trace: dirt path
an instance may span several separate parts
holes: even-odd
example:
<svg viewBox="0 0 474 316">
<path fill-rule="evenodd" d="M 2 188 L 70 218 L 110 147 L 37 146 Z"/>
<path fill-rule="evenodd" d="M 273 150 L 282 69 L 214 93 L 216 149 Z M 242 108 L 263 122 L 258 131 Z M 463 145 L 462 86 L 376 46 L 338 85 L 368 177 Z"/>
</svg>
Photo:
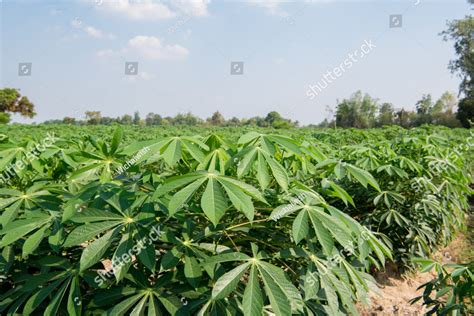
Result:
<svg viewBox="0 0 474 316">
<path fill-rule="evenodd" d="M 435 273 L 408 273 L 402 276 L 396 271 L 396 267 L 387 266 L 385 271 L 375 276 L 380 288 L 381 296 L 371 292 L 372 308 L 360 307 L 359 311 L 365 316 L 385 316 L 391 315 L 406 316 L 423 315 L 427 310 L 420 301 L 413 305 L 408 302 L 421 294 L 423 290 L 416 290 L 419 286 L 427 282 L 435 277 Z M 448 246 L 441 249 L 432 257 L 439 262 L 446 263 L 462 263 L 474 260 L 474 217 L 470 217 L 467 233 L 460 233 Z"/>
</svg>

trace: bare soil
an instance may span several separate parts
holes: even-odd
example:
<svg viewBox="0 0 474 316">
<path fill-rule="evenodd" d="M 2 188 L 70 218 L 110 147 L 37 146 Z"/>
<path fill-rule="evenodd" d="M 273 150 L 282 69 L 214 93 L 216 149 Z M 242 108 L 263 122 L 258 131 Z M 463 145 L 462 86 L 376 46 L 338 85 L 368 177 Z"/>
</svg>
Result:
<svg viewBox="0 0 474 316">
<path fill-rule="evenodd" d="M 435 277 L 435 273 L 406 273 L 402 275 L 398 272 L 395 266 L 387 265 L 386 270 L 382 272 L 377 273 L 375 277 L 380 288 L 381 296 L 374 293 L 370 294 L 372 305 L 371 307 L 360 306 L 359 310 L 362 316 L 380 316 L 391 315 L 406 316 L 423 315 L 429 310 L 419 301 L 413 305 L 410 304 L 410 300 L 422 294 L 423 290 L 417 290 L 417 288 Z M 433 259 L 443 263 L 465 263 L 474 260 L 474 219 L 471 215 L 468 225 L 467 233 L 459 233 L 457 236 L 448 246 L 441 249 L 433 255 Z"/>
</svg>

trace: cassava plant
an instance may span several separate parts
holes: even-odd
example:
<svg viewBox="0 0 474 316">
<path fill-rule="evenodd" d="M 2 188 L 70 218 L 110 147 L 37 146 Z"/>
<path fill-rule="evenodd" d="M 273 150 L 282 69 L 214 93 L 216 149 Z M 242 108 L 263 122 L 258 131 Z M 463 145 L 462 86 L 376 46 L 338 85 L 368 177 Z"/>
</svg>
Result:
<svg viewBox="0 0 474 316">
<path fill-rule="evenodd" d="M 113 131 L 108 127 L 94 126 L 87 130 L 61 126 L 38 127 L 31 133 L 16 133 L 7 125 L 0 146 L 0 170 L 15 164 L 50 131 L 58 138 L 2 184 L 0 191 L 0 289 L 0 314 L 89 315 L 102 314 L 195 315 L 319 315 L 357 314 L 356 302 L 370 303 L 368 293 L 377 288 L 369 271 L 382 268 L 388 259 L 405 266 L 410 255 L 426 256 L 441 243 L 448 241 L 456 228 L 462 226 L 470 175 L 469 146 L 461 146 L 467 135 L 455 131 L 422 129 L 410 130 L 394 129 L 359 131 L 316 131 L 307 129 L 273 132 L 266 130 L 218 129 L 199 137 L 204 130 L 187 128 L 151 129 L 146 135 L 134 127 Z"/>
</svg>

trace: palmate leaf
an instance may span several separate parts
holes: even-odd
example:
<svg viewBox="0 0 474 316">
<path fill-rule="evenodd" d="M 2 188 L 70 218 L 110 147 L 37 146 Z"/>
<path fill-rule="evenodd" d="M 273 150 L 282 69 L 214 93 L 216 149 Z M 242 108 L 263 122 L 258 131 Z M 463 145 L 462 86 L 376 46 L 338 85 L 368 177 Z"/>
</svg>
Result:
<svg viewBox="0 0 474 316">
<path fill-rule="evenodd" d="M 289 281 L 287 276 L 285 272 L 280 268 L 267 262 L 259 260 L 257 264 L 258 269 L 263 277 L 265 272 L 277 285 L 283 291 L 290 302 L 292 311 L 301 311 L 303 307 L 303 302 L 300 294 L 297 288 Z"/>
<path fill-rule="evenodd" d="M 208 181 L 206 188 L 202 196 L 201 201 L 201 205 L 205 214 L 215 226 L 217 224 L 224 214 L 227 207 L 228 206 L 226 198 L 221 187 L 216 180 L 211 177 Z"/>
<path fill-rule="evenodd" d="M 80 261 L 80 271 L 83 271 L 98 262 L 102 257 L 109 247 L 113 240 L 114 236 L 118 233 L 117 229 L 108 231 L 104 236 L 103 236 L 93 242 L 84 249 L 81 256 Z"/>
<path fill-rule="evenodd" d="M 137 161 L 143 161 L 148 160 L 147 164 L 156 160 L 154 157 L 161 158 L 170 166 L 174 166 L 182 159 L 189 158 L 203 164 L 206 155 L 204 154 L 210 149 L 207 145 L 201 141 L 199 137 L 194 136 L 182 136 L 176 137 L 168 137 L 160 139 L 157 141 L 152 141 L 138 142 L 130 145 L 123 151 L 126 153 L 131 154 L 142 148 L 147 147 L 149 150 Z"/>
<path fill-rule="evenodd" d="M 270 302 L 273 312 L 278 316 L 284 316 L 291 315 L 291 304 L 288 297 L 287 297 L 282 289 L 278 285 L 272 277 L 264 270 L 260 271 L 261 275 L 265 288 L 265 292 Z"/>
<path fill-rule="evenodd" d="M 372 186 L 375 189 L 379 192 L 381 192 L 381 190 L 377 182 L 373 176 L 368 172 L 364 170 L 350 164 L 344 163 L 344 167 L 348 173 L 352 176 L 358 181 L 365 187 L 368 185 Z"/>
<path fill-rule="evenodd" d="M 114 189 L 106 193 L 101 191 L 92 203 L 106 209 L 87 208 L 71 216 L 70 221 L 79 224 L 68 235 L 64 243 L 63 247 L 74 247 L 91 240 L 93 241 L 81 252 L 80 267 L 82 272 L 103 259 L 105 252 L 110 249 L 114 254 L 112 259 L 120 263 L 114 274 L 118 280 L 122 280 L 129 268 L 132 255 L 136 256 L 139 262 L 151 271 L 155 270 L 156 259 L 155 250 L 153 242 L 159 237 L 154 236 L 156 223 L 154 209 L 148 204 L 143 203 L 147 200 L 139 195 L 131 195 L 124 191 Z M 120 237 L 118 244 L 114 243 L 116 237 Z"/>
<path fill-rule="evenodd" d="M 244 315 L 253 316 L 253 315 L 257 316 L 261 316 L 263 313 L 263 297 L 262 292 L 260 287 L 256 269 L 254 265 L 252 265 L 249 276 L 247 285 L 245 289 L 242 303 L 243 307 L 243 311 Z"/>
<path fill-rule="evenodd" d="M 241 253 L 227 253 L 207 258 L 204 262 L 204 265 L 214 265 L 218 263 L 233 261 L 246 261 L 246 262 L 234 268 L 220 277 L 216 282 L 212 291 L 212 300 L 218 300 L 223 299 L 232 293 L 236 289 L 237 285 L 241 280 L 244 273 L 251 267 L 251 274 L 244 295 L 244 301 L 250 306 L 244 306 L 244 310 L 250 311 L 257 310 L 261 312 L 263 301 L 257 275 L 257 271 L 265 287 L 265 292 L 271 304 L 272 309 L 276 315 L 291 315 L 291 312 L 302 311 L 303 303 L 301 296 L 296 287 L 288 280 L 284 271 L 280 268 L 264 261 L 260 259 L 262 254 L 258 254 L 253 258 Z M 253 291 L 257 297 L 248 297 Z"/>
<path fill-rule="evenodd" d="M 308 223 L 308 212 L 300 212 L 295 219 L 292 226 L 293 238 L 296 244 L 297 244 L 308 235 L 309 226 Z"/>
<path fill-rule="evenodd" d="M 340 303 L 349 314 L 359 315 L 354 302 L 359 301 L 365 304 L 369 304 L 367 292 L 375 285 L 375 280 L 368 275 L 359 271 L 353 267 L 343 258 L 339 256 L 337 262 L 329 262 L 321 259 L 309 252 L 306 254 L 314 265 L 314 269 L 308 269 L 309 273 L 304 281 L 311 285 L 317 284 L 321 286 L 327 305 L 324 307 L 327 313 L 334 314 L 340 314 Z M 310 292 L 306 299 L 310 298 L 312 294 Z"/>
<path fill-rule="evenodd" d="M 22 192 L 23 191 L 8 189 L 0 189 L 0 196 L 3 196 L 0 200 L 0 210 L 4 209 L 0 217 L 0 223 L 3 227 L 21 215 L 24 211 L 33 209 L 36 207 L 41 207 L 42 203 L 43 203 L 53 196 L 49 191 L 44 188 L 44 183 L 37 183 Z"/>
<path fill-rule="evenodd" d="M 124 222 L 115 220 L 116 221 L 104 221 L 92 223 L 88 223 L 84 225 L 79 226 L 72 231 L 65 240 L 64 247 L 70 247 L 79 245 L 84 242 L 91 239 L 105 231 L 124 224 Z"/>
<path fill-rule="evenodd" d="M 45 315 L 57 315 L 60 305 L 67 306 L 69 315 L 81 315 L 82 309 L 80 287 L 80 278 L 77 273 L 77 270 L 72 269 L 72 265 L 65 259 L 60 259 L 57 257 L 41 258 L 36 264 L 45 268 L 51 269 L 49 273 L 24 274 L 20 274 L 18 278 L 17 286 L 10 291 L 10 297 L 17 297 L 17 300 L 8 301 L 3 294 L 0 300 L 0 309 L 4 312 L 7 307 L 10 306 L 9 312 L 22 309 L 22 315 L 34 315 L 38 314 Z"/>
<path fill-rule="evenodd" d="M 174 215 L 187 201 L 191 199 L 200 188 L 206 183 L 204 191 L 201 197 L 201 206 L 205 214 L 214 225 L 217 225 L 227 209 L 229 200 L 234 207 L 245 215 L 249 220 L 253 220 L 254 212 L 254 207 L 251 198 L 267 203 L 260 192 L 251 186 L 239 181 L 211 172 L 204 172 L 200 171 L 192 174 L 171 178 L 157 188 L 152 199 L 156 199 L 181 187 L 186 186 L 173 195 L 169 203 L 168 208 L 170 216 Z"/>
<path fill-rule="evenodd" d="M 107 290 L 102 291 L 96 295 L 95 299 L 97 306 L 104 306 L 109 309 L 104 314 L 113 316 L 118 315 L 164 315 L 167 313 L 174 316 L 182 306 L 182 302 L 175 296 L 169 295 L 163 291 L 163 286 L 167 284 L 168 280 L 160 280 L 155 285 L 151 285 L 145 279 L 145 284 L 139 284 L 133 279 L 130 285 L 126 287 L 122 286 Z M 136 271 L 131 274 L 137 275 Z"/>
<path fill-rule="evenodd" d="M 25 258 L 36 250 L 40 245 L 44 238 L 48 237 L 48 235 L 53 235 L 54 227 L 59 225 L 59 220 L 56 218 L 43 213 L 39 213 L 34 215 L 28 214 L 32 217 L 11 222 L 4 227 L 4 229 L 0 230 L 0 235 L 4 235 L 0 243 L 0 247 L 3 248 L 14 243 L 23 238 L 25 238 L 22 248 L 22 257 Z M 50 244 L 53 244 L 54 240 L 50 238 Z M 50 227 L 53 230 L 50 232 Z"/>
<path fill-rule="evenodd" d="M 326 179 L 325 177 L 321 182 L 321 183 L 323 187 L 324 188 L 329 186 L 332 190 L 332 195 L 341 199 L 346 205 L 347 206 L 349 202 L 352 206 L 356 206 L 355 205 L 351 196 L 340 186 L 334 182 Z"/>
<path fill-rule="evenodd" d="M 219 148 L 212 151 L 204 158 L 202 163 L 197 166 L 196 170 L 206 170 L 210 172 L 219 171 L 220 174 L 223 175 L 225 174 L 226 167 L 230 159 L 230 155 L 223 148 Z"/>
<path fill-rule="evenodd" d="M 112 262 L 118 262 L 122 263 L 114 266 L 114 274 L 117 281 L 122 280 L 130 267 L 132 265 L 132 261 L 130 260 L 125 261 L 121 259 L 124 255 L 129 253 L 129 251 L 134 245 L 134 244 L 129 232 L 123 234 L 121 239 L 116 249 L 112 258 Z"/>
<path fill-rule="evenodd" d="M 214 300 L 218 300 L 227 297 L 230 293 L 234 291 L 242 276 L 246 271 L 250 265 L 248 262 L 238 266 L 230 271 L 221 276 L 214 285 L 212 292 L 212 296 Z"/>
<path fill-rule="evenodd" d="M 194 257 L 190 257 L 186 256 L 184 260 L 185 262 L 184 269 L 184 273 L 186 278 L 192 287 L 197 288 L 202 275 L 201 267 L 196 258 Z"/>
<path fill-rule="evenodd" d="M 239 139 L 238 143 L 242 145 L 248 145 L 242 151 L 243 157 L 239 163 L 237 175 L 241 178 L 249 173 L 253 166 L 255 170 L 257 179 L 262 188 L 267 188 L 270 182 L 270 172 L 275 180 L 284 191 L 288 190 L 289 177 L 287 172 L 283 166 L 274 158 L 276 151 L 286 151 L 294 155 L 299 155 L 302 153 L 299 145 L 292 139 L 288 137 L 280 135 L 268 135 L 251 132 L 244 135 Z"/>
<path fill-rule="evenodd" d="M 250 172 L 252 167 L 254 167 L 256 171 L 256 176 L 262 188 L 266 188 L 270 183 L 270 173 L 278 184 L 286 191 L 288 189 L 289 177 L 284 167 L 271 156 L 271 154 L 258 147 L 251 150 L 245 155 L 239 164 L 237 174 L 240 179 Z"/>
<path fill-rule="evenodd" d="M 366 258 L 360 254 L 366 254 L 369 247 L 373 251 L 383 264 L 385 261 L 385 256 L 391 257 L 391 252 L 385 244 L 377 239 L 374 235 L 354 220 L 335 208 L 326 204 L 309 191 L 304 194 L 303 200 L 298 200 L 294 203 L 280 206 L 273 211 L 269 218 L 280 220 L 287 217 L 296 212 L 299 212 L 292 224 L 292 233 L 296 244 L 306 238 L 309 240 L 311 236 L 308 228 L 310 223 L 318 242 L 319 242 L 323 251 L 326 256 L 331 256 L 336 246 L 336 242 L 344 248 L 360 255 L 361 260 Z M 357 252 L 359 248 L 363 252 Z M 363 236 L 362 240 L 359 236 Z"/>
<path fill-rule="evenodd" d="M 310 129 L 278 130 L 279 135 L 267 135 L 256 132 L 247 134 L 235 141 L 247 127 L 235 132 L 219 128 L 224 137 L 173 137 L 185 133 L 196 135 L 199 129 L 178 127 L 154 128 L 153 133 L 162 134 L 165 138 L 134 142 L 152 136 L 143 134 L 143 128 L 126 128 L 124 134 L 112 127 L 92 126 L 86 134 L 72 126 L 63 130 L 56 126 L 48 126 L 65 136 L 22 172 L 18 173 L 8 189 L 0 189 L 0 236 L 8 245 L 0 249 L 0 272 L 6 279 L 0 285 L 0 312 L 5 315 L 24 314 L 78 314 L 82 313 L 122 315 L 277 315 L 327 315 L 358 314 L 353 302 L 366 302 L 373 283 L 370 276 L 362 272 L 377 268 L 392 256 L 388 240 L 394 241 L 397 263 L 406 264 L 410 254 L 426 256 L 441 242 L 447 242 L 462 223 L 468 205 L 465 195 L 470 194 L 469 151 L 472 137 L 459 130 L 454 133 L 438 128 L 425 127 L 419 130 L 391 129 L 365 131 L 340 129 L 336 132 Z M 0 134 L 0 160 L 13 162 L 25 155 L 24 151 L 14 152 L 16 147 L 32 148 L 34 141 L 6 144 Z M 146 146 L 153 148 L 136 160 L 129 175 L 108 179 L 109 170 L 129 159 Z M 101 261 L 107 259 L 121 264 L 114 266 L 115 279 L 99 284 L 95 279 Z M 137 251 L 132 249 L 159 223 L 164 234 Z M 456 305 L 458 291 L 447 291 L 440 288 L 432 296 Z M 4 126 L 16 139 L 31 129 Z M 453 278 L 470 277 L 464 268 L 453 266 Z M 359 223 L 379 229 L 380 233 L 372 233 Z M 342 211 L 329 205 L 330 200 L 346 208 Z M 31 134 L 41 133 L 45 127 L 34 127 Z M 424 180 L 416 188 L 410 185 L 418 178 Z M 327 202 L 313 190 L 331 197 Z M 123 150 L 121 140 L 133 143 Z M 440 134 L 444 140 L 430 137 L 431 133 Z M 100 139 L 112 138 L 110 146 Z M 250 240 L 261 246 L 262 253 L 252 244 Z M 300 200 L 297 189 L 306 192 Z M 298 196 L 299 201 L 293 202 L 288 198 Z M 57 260 L 53 254 L 69 259 Z M 377 184 L 385 190 L 377 193 Z M 35 263 L 37 258 L 44 258 L 40 264 Z M 43 223 L 43 214 L 50 219 Z"/>
<path fill-rule="evenodd" d="M 333 171 L 337 179 L 342 179 L 347 176 L 353 178 L 363 185 L 366 189 L 368 185 L 369 185 L 379 192 L 381 192 L 380 186 L 373 176 L 367 171 L 348 163 L 343 162 L 333 159 L 328 159 L 319 163 L 314 167 L 319 168 L 331 169 L 334 165 Z"/>
</svg>

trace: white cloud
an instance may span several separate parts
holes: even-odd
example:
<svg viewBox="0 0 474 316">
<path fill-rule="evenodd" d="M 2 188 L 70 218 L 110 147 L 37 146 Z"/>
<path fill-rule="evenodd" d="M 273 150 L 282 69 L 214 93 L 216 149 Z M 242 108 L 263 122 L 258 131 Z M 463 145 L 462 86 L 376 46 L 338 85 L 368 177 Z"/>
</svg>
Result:
<svg viewBox="0 0 474 316">
<path fill-rule="evenodd" d="M 175 0 L 171 2 L 174 7 L 185 14 L 190 16 L 199 17 L 207 16 L 209 14 L 208 9 L 208 5 L 210 4 L 210 0 Z"/>
<path fill-rule="evenodd" d="M 83 31 L 88 35 L 94 38 L 100 39 L 102 38 L 115 39 L 115 36 L 112 34 L 107 34 L 100 30 L 92 26 L 85 25 L 80 19 L 76 18 L 70 22 L 71 26 L 76 29 L 78 29 Z"/>
<path fill-rule="evenodd" d="M 288 17 L 291 15 L 282 8 L 282 4 L 290 4 L 294 2 L 287 0 L 245 0 L 245 4 L 246 3 L 253 6 L 263 8 L 267 14 L 272 15 L 283 17 Z M 304 3 L 328 3 L 333 2 L 336 0 L 304 0 Z M 364 1 L 362 0 L 351 0 L 354 1 Z M 350 0 L 343 0 L 346 1 L 352 1 Z"/>
<path fill-rule="evenodd" d="M 132 20 L 156 20 L 172 18 L 176 15 L 168 6 L 162 3 L 151 0 L 116 0 L 112 1 L 103 1 L 97 5 L 94 1 L 90 2 L 95 5 L 99 10 L 124 16 Z"/>
<path fill-rule="evenodd" d="M 96 56 L 103 57 L 110 57 L 118 55 L 129 55 L 133 54 L 138 55 L 146 59 L 153 60 L 174 59 L 174 60 L 186 58 L 189 54 L 188 49 L 180 45 L 174 44 L 175 45 L 164 44 L 160 38 L 151 36 L 138 35 L 129 40 L 126 47 L 115 51 L 110 49 L 98 51 Z"/>
<path fill-rule="evenodd" d="M 187 57 L 189 53 L 187 49 L 179 45 L 164 45 L 161 40 L 157 37 L 149 36 L 137 36 L 129 40 L 128 44 L 128 48 L 133 51 L 137 52 L 147 59 L 181 59 Z"/>
<path fill-rule="evenodd" d="M 146 20 L 150 21 L 168 19 L 173 18 L 179 15 L 183 14 L 195 17 L 203 17 L 209 15 L 208 6 L 212 0 L 169 0 L 165 1 L 151 0 L 81 0 L 84 2 L 88 3 L 103 12 L 120 15 L 132 20 Z"/>
<path fill-rule="evenodd" d="M 283 17 L 287 17 L 289 14 L 281 8 L 281 4 L 289 1 L 281 0 L 246 0 L 246 3 L 250 5 L 263 8 L 267 14 L 272 15 L 280 16 Z"/>
<path fill-rule="evenodd" d="M 97 38 L 102 38 L 103 34 L 103 32 L 91 26 L 86 26 L 84 29 L 85 32 L 91 36 Z"/>
</svg>

